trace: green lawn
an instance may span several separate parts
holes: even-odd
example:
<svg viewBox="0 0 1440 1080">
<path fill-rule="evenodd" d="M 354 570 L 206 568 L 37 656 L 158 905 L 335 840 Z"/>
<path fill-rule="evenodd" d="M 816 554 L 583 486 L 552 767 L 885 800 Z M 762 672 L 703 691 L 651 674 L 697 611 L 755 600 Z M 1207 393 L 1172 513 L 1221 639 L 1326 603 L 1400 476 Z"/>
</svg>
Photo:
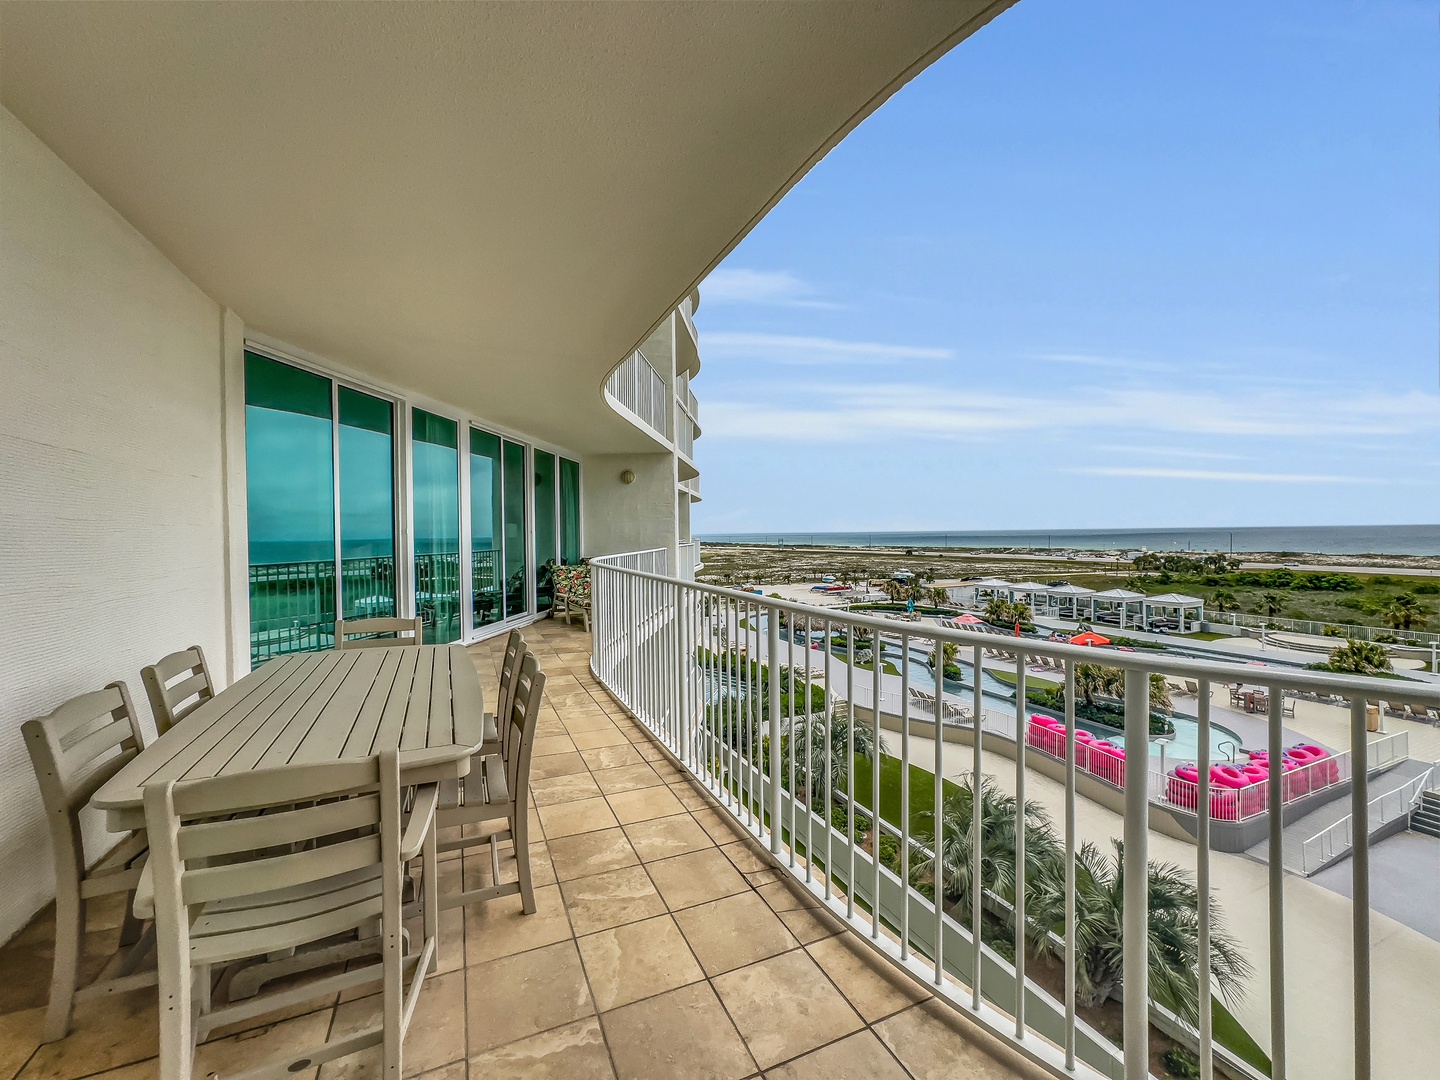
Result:
<svg viewBox="0 0 1440 1080">
<path fill-rule="evenodd" d="M 898 667 L 890 661 L 882 659 L 882 673 L 892 675 L 900 675 L 901 673 Z M 855 664 L 855 668 L 874 671 L 873 661 L 862 661 Z"/>
<path fill-rule="evenodd" d="M 1061 688 L 1062 683 L 1033 675 L 1027 671 L 1026 682 L 1028 689 L 1039 689 L 1052 690 Z M 997 671 L 986 668 L 987 673 L 1009 686 L 1014 687 L 1017 681 L 1016 673 L 1001 670 Z"/>
<path fill-rule="evenodd" d="M 912 836 L 933 834 L 934 790 L 934 774 L 912 763 L 910 767 L 910 832 Z M 880 813 L 882 818 L 897 828 L 901 827 L 901 761 L 885 753 L 881 756 Z M 855 763 L 856 804 L 873 809 L 873 767 L 870 759 L 857 755 Z M 898 749 L 899 734 L 891 732 L 884 735 L 888 747 Z M 944 783 L 946 798 L 952 797 L 958 790 L 957 785 L 947 779 Z"/>
<path fill-rule="evenodd" d="M 1230 635 L 1197 631 L 1179 636 L 1195 640 L 1208 641 L 1212 641 L 1230 637 Z"/>
</svg>

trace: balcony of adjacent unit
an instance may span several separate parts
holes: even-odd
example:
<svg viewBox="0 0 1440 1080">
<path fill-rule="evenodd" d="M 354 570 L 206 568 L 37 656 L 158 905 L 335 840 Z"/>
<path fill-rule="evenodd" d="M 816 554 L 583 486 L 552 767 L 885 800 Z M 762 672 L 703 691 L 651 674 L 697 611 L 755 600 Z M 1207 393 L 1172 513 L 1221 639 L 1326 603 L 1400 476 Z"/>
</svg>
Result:
<svg viewBox="0 0 1440 1080">
<path fill-rule="evenodd" d="M 672 443 L 673 409 L 669 385 L 642 351 L 636 350 L 616 367 L 604 383 L 604 394 L 607 401 L 615 411 L 668 448 Z"/>
</svg>

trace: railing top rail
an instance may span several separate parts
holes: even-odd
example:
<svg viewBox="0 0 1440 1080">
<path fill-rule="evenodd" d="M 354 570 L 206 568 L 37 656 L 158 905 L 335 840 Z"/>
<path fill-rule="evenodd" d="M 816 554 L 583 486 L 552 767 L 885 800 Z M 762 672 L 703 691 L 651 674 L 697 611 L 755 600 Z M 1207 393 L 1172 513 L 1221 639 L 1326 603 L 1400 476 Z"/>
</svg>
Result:
<svg viewBox="0 0 1440 1080">
<path fill-rule="evenodd" d="M 898 626 L 894 621 L 685 580 L 617 565 L 610 561 L 624 556 L 611 555 L 592 558 L 591 565 L 659 582 L 685 585 L 692 590 L 733 601 L 743 601 L 807 617 L 894 634 L 953 643 L 1058 659 L 1070 659 L 1113 668 L 1195 677 L 1224 682 L 1241 681 L 1254 684 L 1435 707 L 1440 707 L 1440 687 L 1409 681 L 1296 669 L 1250 668 L 1241 664 L 1182 657 L 1167 657 L 1110 650 L 917 623 Z"/>
</svg>

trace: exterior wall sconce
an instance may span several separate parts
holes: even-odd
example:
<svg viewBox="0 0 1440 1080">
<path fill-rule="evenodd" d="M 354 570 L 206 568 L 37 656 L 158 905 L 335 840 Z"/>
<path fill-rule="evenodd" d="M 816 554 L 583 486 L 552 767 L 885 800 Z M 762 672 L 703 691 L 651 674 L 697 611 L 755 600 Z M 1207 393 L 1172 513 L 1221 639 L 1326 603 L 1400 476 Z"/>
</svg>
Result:
<svg viewBox="0 0 1440 1080">
<path fill-rule="evenodd" d="M 631 469 L 626 469 L 621 472 L 619 477 L 622 483 L 627 485 L 632 484 L 635 480 L 635 474 Z"/>
</svg>

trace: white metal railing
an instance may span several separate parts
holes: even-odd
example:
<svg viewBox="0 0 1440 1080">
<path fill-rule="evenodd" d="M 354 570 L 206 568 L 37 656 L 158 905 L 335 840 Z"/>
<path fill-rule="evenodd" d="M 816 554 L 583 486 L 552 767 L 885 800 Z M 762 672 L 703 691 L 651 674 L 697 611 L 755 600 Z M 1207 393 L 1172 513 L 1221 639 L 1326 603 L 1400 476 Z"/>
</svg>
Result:
<svg viewBox="0 0 1440 1080">
<path fill-rule="evenodd" d="M 1333 627 L 1339 630 L 1343 636 L 1373 641 L 1380 637 L 1384 637 L 1404 641 L 1414 640 L 1422 643 L 1426 652 L 1433 643 L 1440 643 L 1440 633 L 1418 630 L 1404 630 L 1352 624 L 1340 624 L 1309 620 L 1300 620 L 1275 616 L 1257 616 L 1240 613 L 1221 613 L 1217 612 L 1205 618 L 1206 623 L 1258 629 L 1276 629 L 1316 636 L 1325 636 L 1326 627 Z M 1337 637 L 1336 644 L 1342 643 Z"/>
<path fill-rule="evenodd" d="M 694 453 L 695 423 L 687 417 L 681 414 L 677 422 L 677 450 L 687 458 L 693 461 Z"/>
<path fill-rule="evenodd" d="M 1009 638 L 928 624 L 903 624 L 694 583 L 639 569 L 638 554 L 593 559 L 594 620 L 592 669 L 597 677 L 788 871 L 871 945 L 1054 1077 L 1097 1076 L 1142 1080 L 1149 1072 L 1148 890 L 1149 760 L 1132 753 L 1109 780 L 1123 795 L 1123 1051 L 1076 1015 L 1076 805 L 1077 743 L 1073 704 L 1066 707 L 1063 782 L 1064 883 L 1058 890 L 1028 880 L 1035 866 L 1024 842 L 1028 739 L 1010 745 L 1017 807 L 1012 856 L 1025 873 L 1011 873 L 1001 931 L 1013 940 L 1013 963 L 992 950 L 969 927 L 994 926 L 995 912 L 981 906 L 983 889 L 968 889 L 968 901 L 953 900 L 955 881 L 984 879 L 985 843 L 968 845 L 970 856 L 955 855 L 967 835 L 986 836 L 981 799 L 972 799 L 968 822 L 932 815 L 929 833 L 915 830 L 914 783 L 934 784 L 934 802 L 944 802 L 946 739 L 933 739 L 933 759 L 920 760 L 909 724 L 925 711 L 910 694 L 914 651 L 952 642 L 978 674 L 987 649 L 1016 659 L 1013 733 L 1027 724 L 1026 671 L 1031 659 L 1058 663 L 1073 690 L 1076 665 L 1095 662 L 1093 649 L 1027 638 Z M 1341 695 L 1350 703 L 1351 754 L 1367 754 L 1366 704 L 1380 698 L 1440 707 L 1440 687 L 1303 670 L 1245 669 L 1245 676 L 1269 686 L 1267 811 L 1270 857 L 1267 872 L 1269 1048 L 1275 1080 L 1286 1077 L 1291 1033 L 1286 1023 L 1282 691 Z M 1217 984 L 1211 972 L 1210 686 L 1235 680 L 1234 664 L 1137 651 L 1107 654 L 1105 664 L 1123 670 L 1126 745 L 1148 744 L 1150 672 L 1198 681 L 1195 1001 L 1208 1003 Z M 1372 1080 L 1368 831 L 1357 830 L 1353 867 L 1352 971 L 1355 1078 Z M 869 792 L 856 789 L 856 741 L 886 741 L 886 752 L 900 759 L 894 849 L 857 831 L 857 819 L 881 802 L 881 768 L 871 768 Z M 1039 916 L 1060 933 L 1065 991 L 1054 997 L 1026 977 L 1026 942 Z M 859 643 L 835 647 L 833 633 L 858 630 L 899 640 L 898 676 L 856 664 Z M 991 710 L 977 676 L 970 705 L 973 751 L 962 775 L 983 790 Z M 1208 1007 L 1193 1017 L 1204 1077 L 1213 1075 L 1213 1035 Z M 829 696 L 830 730 L 816 734 L 808 703 L 817 685 Z M 1369 817 L 1368 773 L 1358 770 L 1349 792 L 1357 819 Z M 882 733 L 879 713 L 894 705 L 901 718 L 898 733 Z M 947 856 L 938 881 L 916 841 Z M 1247 1001 L 1268 1000 L 1258 987 L 1246 992 Z M 826 646 L 811 650 L 812 630 Z"/>
<path fill-rule="evenodd" d="M 670 392 L 665 381 L 653 367 L 643 353 L 637 350 L 613 370 L 605 385 L 605 392 L 612 405 L 620 407 L 668 443 L 670 439 L 672 413 Z"/>
<path fill-rule="evenodd" d="M 691 539 L 691 541 L 681 542 L 677 545 L 679 562 L 678 577 L 688 581 L 693 581 L 697 570 L 700 565 L 700 541 Z"/>
<path fill-rule="evenodd" d="M 1410 813 L 1433 782 L 1435 770 L 1431 769 L 1413 778 L 1402 786 L 1387 792 L 1367 803 L 1366 818 L 1367 829 L 1370 833 Z M 1353 830 L 1354 816 L 1353 812 L 1305 840 L 1301 848 L 1300 863 L 1302 873 L 1308 876 L 1350 850 L 1354 842 Z"/>
<path fill-rule="evenodd" d="M 682 408 L 698 425 L 699 417 L 698 401 L 690 387 L 690 375 L 686 372 L 678 372 L 676 378 L 676 396 Z"/>
</svg>

